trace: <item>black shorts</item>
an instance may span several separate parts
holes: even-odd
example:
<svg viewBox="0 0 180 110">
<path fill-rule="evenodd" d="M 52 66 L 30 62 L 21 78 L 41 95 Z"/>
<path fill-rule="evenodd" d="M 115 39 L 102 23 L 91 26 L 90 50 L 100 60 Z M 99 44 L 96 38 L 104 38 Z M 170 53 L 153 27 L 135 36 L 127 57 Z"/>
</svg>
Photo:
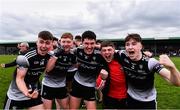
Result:
<svg viewBox="0 0 180 110">
<path fill-rule="evenodd" d="M 4 109 L 8 109 L 6 110 L 11 109 L 22 109 L 31 107 L 39 105 L 43 103 L 41 99 L 41 97 L 39 94 L 38 98 L 34 99 L 26 100 L 18 101 L 9 99 L 7 95 L 5 101 L 4 105 Z"/>
<path fill-rule="evenodd" d="M 75 76 L 76 71 L 71 71 L 73 72 L 67 72 L 66 81 L 72 81 L 74 78 L 74 74 Z"/>
<path fill-rule="evenodd" d="M 103 96 L 103 109 L 126 109 L 127 107 L 126 102 L 126 98 L 120 99 L 113 98 L 108 96 Z"/>
<path fill-rule="evenodd" d="M 54 99 L 63 99 L 67 97 L 68 97 L 67 91 L 66 87 L 55 88 L 49 87 L 45 85 L 42 85 L 42 90 L 41 88 L 42 93 L 41 91 L 41 96 L 45 99 L 53 100 Z"/>
<path fill-rule="evenodd" d="M 95 88 L 93 87 L 87 87 L 82 85 L 77 82 L 78 81 L 73 80 L 72 87 L 72 92 L 71 90 L 70 94 L 75 97 L 81 98 L 88 101 L 92 101 L 96 100 L 95 95 Z"/>
<path fill-rule="evenodd" d="M 128 109 L 156 109 L 157 108 L 156 105 L 156 100 L 145 102 L 139 101 L 134 99 L 129 95 L 128 94 L 127 103 Z"/>
</svg>

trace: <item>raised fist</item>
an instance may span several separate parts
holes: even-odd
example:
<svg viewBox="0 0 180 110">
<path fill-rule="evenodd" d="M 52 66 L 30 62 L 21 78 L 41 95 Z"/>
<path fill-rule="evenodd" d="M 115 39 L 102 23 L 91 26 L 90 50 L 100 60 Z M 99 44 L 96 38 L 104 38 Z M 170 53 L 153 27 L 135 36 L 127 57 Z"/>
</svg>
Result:
<svg viewBox="0 0 180 110">
<path fill-rule="evenodd" d="M 58 57 L 58 56 L 64 52 L 64 48 L 60 45 L 58 45 L 56 49 L 54 51 L 54 56 Z"/>
</svg>

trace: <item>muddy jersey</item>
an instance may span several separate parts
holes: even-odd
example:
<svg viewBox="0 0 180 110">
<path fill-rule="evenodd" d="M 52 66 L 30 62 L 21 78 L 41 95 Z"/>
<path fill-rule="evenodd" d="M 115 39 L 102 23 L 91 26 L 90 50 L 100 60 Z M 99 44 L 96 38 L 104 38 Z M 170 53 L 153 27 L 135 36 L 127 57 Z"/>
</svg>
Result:
<svg viewBox="0 0 180 110">
<path fill-rule="evenodd" d="M 31 49 L 33 50 L 29 50 L 25 55 L 19 55 L 16 60 L 17 64 L 17 68 L 21 69 L 26 68 L 28 69 L 26 74 L 24 80 L 28 89 L 37 90 L 39 90 L 39 79 L 40 75 L 44 72 L 47 62 L 50 57 L 50 55 L 42 56 L 38 54 L 36 49 Z M 7 94 L 9 98 L 9 99 L 16 100 L 27 100 L 31 98 L 26 97 L 18 88 L 16 82 L 16 71 L 15 71 L 13 80 L 12 81 L 8 90 Z"/>
<path fill-rule="evenodd" d="M 76 55 L 77 59 L 78 69 L 76 73 L 75 74 L 74 78 L 76 81 L 82 85 L 89 87 L 95 87 L 96 79 L 97 75 L 99 74 L 101 69 L 104 68 L 103 65 L 105 61 L 98 50 L 94 50 L 92 54 L 89 55 L 85 53 L 82 47 L 80 47 L 76 49 L 74 54 Z"/>
<path fill-rule="evenodd" d="M 122 64 L 124 71 L 126 75 L 128 86 L 128 94 L 133 98 L 140 101 L 151 101 L 156 99 L 156 91 L 154 85 L 154 73 L 159 72 L 163 67 L 156 59 L 147 57 L 144 54 L 142 57 L 139 61 L 132 61 L 127 55 L 125 51 L 119 51 L 119 55 L 121 56 Z"/>
<path fill-rule="evenodd" d="M 68 69 L 73 66 L 76 62 L 76 57 L 72 52 L 68 53 L 61 52 L 59 53 L 53 52 L 52 57 L 54 57 L 54 55 L 57 59 L 56 63 L 55 64 L 55 68 L 54 66 L 53 70 L 48 73 L 46 73 L 43 79 L 42 84 L 50 87 L 54 87 L 56 88 L 61 87 L 65 87 L 66 85 L 66 78 Z"/>
</svg>

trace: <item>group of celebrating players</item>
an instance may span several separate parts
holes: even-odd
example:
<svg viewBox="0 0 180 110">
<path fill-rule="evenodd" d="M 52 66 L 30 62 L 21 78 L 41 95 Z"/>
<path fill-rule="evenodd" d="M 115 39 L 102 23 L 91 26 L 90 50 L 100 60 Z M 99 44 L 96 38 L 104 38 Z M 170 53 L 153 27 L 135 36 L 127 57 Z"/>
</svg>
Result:
<svg viewBox="0 0 180 110">
<path fill-rule="evenodd" d="M 156 100 L 156 90 L 154 86 L 154 75 L 157 73 L 170 83 L 176 86 L 180 86 L 180 73 L 173 63 L 167 55 L 160 55 L 159 60 L 156 60 L 141 50 L 143 50 L 142 40 L 139 34 L 128 34 L 125 39 L 125 50 L 116 51 L 113 43 L 108 41 L 102 41 L 100 48 L 96 48 L 96 34 L 92 31 L 87 30 L 82 35 L 81 45 L 77 47 L 73 45 L 73 35 L 70 33 L 64 33 L 57 42 L 53 44 L 53 39 L 54 37 L 52 33 L 48 31 L 43 31 L 39 32 L 35 48 L 27 50 L 26 52 L 22 52 L 17 56 L 15 64 L 17 69 L 14 72 L 14 76 L 9 87 L 4 105 L 4 109 L 21 109 L 25 108 L 32 109 L 52 109 L 53 100 L 56 100 L 57 104 L 63 109 L 79 109 L 82 99 L 85 104 L 87 109 L 96 109 L 96 97 L 95 90 L 100 89 L 103 94 L 103 102 L 102 104 L 104 109 L 157 109 Z M 70 80 L 72 80 L 72 87 L 67 89 L 67 78 L 68 74 L 72 74 Z M 40 81 L 40 76 L 44 74 L 41 85 Z M 5 67 L 5 64 L 0 66 Z"/>
</svg>

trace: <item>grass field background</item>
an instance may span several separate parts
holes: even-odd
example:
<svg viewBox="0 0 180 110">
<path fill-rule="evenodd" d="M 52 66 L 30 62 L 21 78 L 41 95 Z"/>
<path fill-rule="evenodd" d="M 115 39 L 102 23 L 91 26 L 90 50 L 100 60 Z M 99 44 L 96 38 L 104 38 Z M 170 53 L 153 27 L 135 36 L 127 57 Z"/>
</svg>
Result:
<svg viewBox="0 0 180 110">
<path fill-rule="evenodd" d="M 156 75 L 155 84 L 158 94 L 157 101 L 157 105 L 158 109 L 180 109 L 180 87 L 176 87 L 172 86 L 162 79 L 160 76 Z M 15 69 L 15 67 L 10 67 L 12 68 L 5 68 L 7 69 L 1 68 L 0 69 L 0 109 L 4 108 L 3 107 L 4 100 L 7 92 L 7 90 L 12 79 L 12 74 Z M 3 63 L 7 63 L 15 59 L 16 56 L 12 55 L 0 55 L 0 64 Z M 176 65 L 176 66 L 180 71 L 180 57 L 173 57 L 171 58 Z M 100 105 L 97 106 L 100 107 Z"/>
</svg>

